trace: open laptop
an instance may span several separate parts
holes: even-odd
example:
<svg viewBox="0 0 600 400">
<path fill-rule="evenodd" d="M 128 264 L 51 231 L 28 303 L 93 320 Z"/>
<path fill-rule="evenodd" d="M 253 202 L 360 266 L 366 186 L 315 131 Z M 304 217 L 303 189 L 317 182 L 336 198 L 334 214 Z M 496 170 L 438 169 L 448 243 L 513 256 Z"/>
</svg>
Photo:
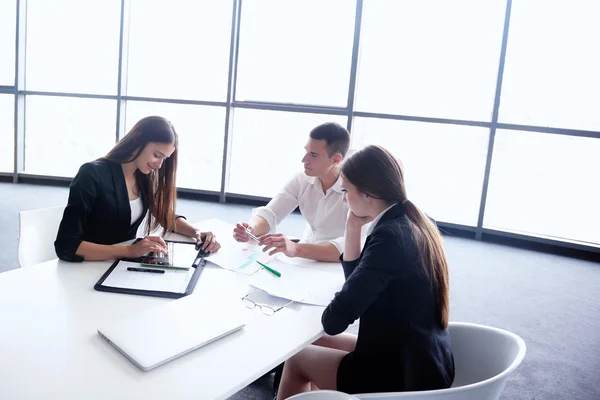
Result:
<svg viewBox="0 0 600 400">
<path fill-rule="evenodd" d="M 141 369 L 147 371 L 203 346 L 240 329 L 244 326 L 244 307 L 239 301 L 235 303 L 219 302 L 215 303 L 205 296 L 189 296 L 182 299 L 176 300 L 133 316 L 109 326 L 98 329 L 99 335 L 107 341 Z"/>
</svg>

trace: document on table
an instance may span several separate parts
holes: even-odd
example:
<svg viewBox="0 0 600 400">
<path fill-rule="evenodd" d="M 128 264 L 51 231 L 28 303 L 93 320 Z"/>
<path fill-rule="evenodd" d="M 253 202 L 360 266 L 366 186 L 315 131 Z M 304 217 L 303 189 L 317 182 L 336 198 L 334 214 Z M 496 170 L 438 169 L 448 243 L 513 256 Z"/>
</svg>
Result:
<svg viewBox="0 0 600 400">
<path fill-rule="evenodd" d="M 103 286 L 130 289 L 141 290 L 160 291 L 176 293 L 185 293 L 188 285 L 196 269 L 194 267 L 187 270 L 165 269 L 163 273 L 157 273 L 133 271 L 128 271 L 127 268 L 132 267 L 140 268 L 140 264 L 132 262 L 120 261 L 115 267 L 108 277 L 103 281 Z"/>
<path fill-rule="evenodd" d="M 343 285 L 345 280 L 342 268 L 338 263 L 331 263 L 331 265 L 326 265 L 314 263 L 307 263 L 303 265 L 293 265 L 287 264 L 279 260 L 275 260 L 268 265 L 281 273 L 281 277 L 277 277 L 265 270 L 262 270 L 251 277 L 249 284 L 272 295 L 303 303 L 324 306 L 328 305 L 333 298 L 336 292 L 340 290 Z"/>
<path fill-rule="evenodd" d="M 222 268 L 236 272 L 241 272 L 247 275 L 251 275 L 257 272 L 262 267 L 255 261 L 259 261 L 266 264 L 270 262 L 274 257 L 268 255 L 268 253 L 262 252 L 262 248 L 255 245 L 234 242 L 232 245 L 228 243 L 228 247 L 220 249 L 217 253 L 212 254 L 206 258 L 206 261 L 214 264 Z"/>
</svg>

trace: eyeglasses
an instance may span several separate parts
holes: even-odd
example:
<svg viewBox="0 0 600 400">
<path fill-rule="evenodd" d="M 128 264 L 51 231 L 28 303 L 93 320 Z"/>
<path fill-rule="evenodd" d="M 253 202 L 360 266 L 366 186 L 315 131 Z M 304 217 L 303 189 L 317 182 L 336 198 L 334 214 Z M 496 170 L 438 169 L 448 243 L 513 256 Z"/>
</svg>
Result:
<svg viewBox="0 0 600 400">
<path fill-rule="evenodd" d="M 279 307 L 274 308 L 268 305 L 264 304 L 260 304 L 255 302 L 248 297 L 254 290 L 251 291 L 242 298 L 242 301 L 247 308 L 252 309 L 258 307 L 262 313 L 268 316 L 272 316 L 278 311 L 286 307 L 293 302 L 293 300 Z"/>
</svg>

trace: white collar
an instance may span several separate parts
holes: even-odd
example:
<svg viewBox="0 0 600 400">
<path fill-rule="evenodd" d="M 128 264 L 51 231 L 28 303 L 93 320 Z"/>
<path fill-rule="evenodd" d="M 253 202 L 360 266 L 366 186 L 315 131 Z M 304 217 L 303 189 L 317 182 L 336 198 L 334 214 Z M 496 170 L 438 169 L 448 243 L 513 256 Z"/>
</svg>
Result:
<svg viewBox="0 0 600 400">
<path fill-rule="evenodd" d="M 365 232 L 367 237 L 370 235 L 377 224 L 386 212 L 399 203 L 394 203 L 388 207 L 376 216 L 367 228 Z"/>
<path fill-rule="evenodd" d="M 334 184 L 330 189 L 338 193 L 343 193 L 341 185 L 341 173 L 340 175 Z M 322 183 L 319 177 L 311 177 L 309 178 L 313 181 L 311 183 L 318 189 L 322 191 Z"/>
</svg>

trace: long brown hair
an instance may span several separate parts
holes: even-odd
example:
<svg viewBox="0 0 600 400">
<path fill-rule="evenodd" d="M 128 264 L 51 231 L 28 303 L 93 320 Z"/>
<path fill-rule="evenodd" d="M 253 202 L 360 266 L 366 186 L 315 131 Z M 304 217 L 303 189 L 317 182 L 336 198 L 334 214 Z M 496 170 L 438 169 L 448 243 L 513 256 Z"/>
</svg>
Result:
<svg viewBox="0 0 600 400">
<path fill-rule="evenodd" d="M 407 199 L 403 167 L 401 163 L 388 151 L 380 146 L 370 145 L 357 152 L 344 162 L 341 171 L 344 177 L 360 191 L 374 198 L 384 200 L 387 204 L 402 203 L 405 207 L 413 240 L 416 246 L 419 258 L 431 283 L 436 296 L 437 308 L 442 326 L 447 329 L 449 318 L 449 278 L 448 265 L 442 245 L 442 238 L 437 228 L 422 211 Z"/>
<path fill-rule="evenodd" d="M 149 116 L 138 121 L 133 127 L 109 152 L 103 159 L 122 164 L 134 161 L 150 142 L 171 144 L 176 148 L 170 157 L 166 159 L 158 170 L 153 170 L 147 175 L 136 169 L 136 182 L 143 200 L 148 206 L 150 214 L 146 224 L 146 233 L 148 234 L 162 225 L 164 233 L 174 231 L 175 226 L 176 180 L 178 136 L 171 122 L 159 116 Z"/>
</svg>

